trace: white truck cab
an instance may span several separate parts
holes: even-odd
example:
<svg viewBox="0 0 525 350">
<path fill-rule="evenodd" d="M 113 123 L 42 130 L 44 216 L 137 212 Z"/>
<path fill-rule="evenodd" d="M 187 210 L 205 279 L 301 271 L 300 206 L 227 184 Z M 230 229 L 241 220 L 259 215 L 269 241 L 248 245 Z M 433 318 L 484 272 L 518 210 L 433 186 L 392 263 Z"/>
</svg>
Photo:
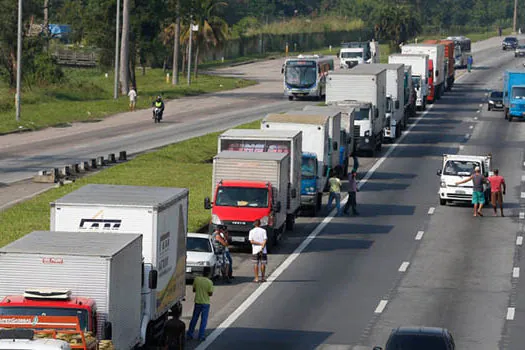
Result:
<svg viewBox="0 0 525 350">
<path fill-rule="evenodd" d="M 475 155 L 459 155 L 443 154 L 442 168 L 436 172 L 440 177 L 439 200 L 441 205 L 446 205 L 448 201 L 466 201 L 470 202 L 472 200 L 473 186 L 472 181 L 458 185 L 454 183 L 464 180 L 467 177 L 471 176 L 474 172 L 475 167 L 480 167 L 482 175 L 486 177 L 493 175 L 491 164 L 492 155 L 479 156 Z M 490 188 L 489 184 L 484 184 L 485 201 L 488 202 L 488 197 L 490 194 Z"/>
<path fill-rule="evenodd" d="M 19 350 L 17 349 L 26 350 L 71 350 L 71 346 L 66 341 L 55 339 L 42 339 L 34 337 L 34 331 L 29 329 L 4 329 L 0 331 L 0 349 L 5 350 Z"/>
</svg>

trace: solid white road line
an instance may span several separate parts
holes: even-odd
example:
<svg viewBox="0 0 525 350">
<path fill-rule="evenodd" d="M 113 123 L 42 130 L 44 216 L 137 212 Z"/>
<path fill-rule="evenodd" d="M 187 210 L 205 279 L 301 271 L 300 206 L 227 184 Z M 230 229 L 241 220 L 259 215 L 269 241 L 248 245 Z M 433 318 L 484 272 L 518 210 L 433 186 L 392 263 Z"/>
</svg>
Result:
<svg viewBox="0 0 525 350">
<path fill-rule="evenodd" d="M 516 240 L 516 245 L 521 246 L 523 243 L 523 236 L 518 236 Z"/>
<path fill-rule="evenodd" d="M 514 320 L 515 312 L 515 308 L 513 307 L 509 307 L 507 311 L 506 319 L 509 320 Z"/>
<path fill-rule="evenodd" d="M 519 278 L 520 273 L 520 269 L 519 267 L 515 267 L 513 268 L 512 277 L 515 278 Z"/>
<path fill-rule="evenodd" d="M 519 215 L 519 219 L 525 219 L 525 212 L 520 212 Z"/>
<path fill-rule="evenodd" d="M 424 231 L 418 231 L 416 235 L 415 240 L 421 240 L 424 234 Z"/>
<path fill-rule="evenodd" d="M 374 313 L 379 314 L 383 312 L 388 302 L 388 300 L 381 300 L 375 310 Z"/>
<path fill-rule="evenodd" d="M 411 263 L 406 261 L 404 262 L 400 265 L 400 266 L 398 270 L 400 272 L 406 272 L 410 264 Z"/>
<path fill-rule="evenodd" d="M 335 207 L 329 214 L 288 257 L 267 279 L 267 283 L 262 283 L 232 314 L 223 321 L 195 350 L 205 350 L 252 305 L 263 293 L 293 262 L 304 250 L 321 232 L 332 220 L 336 212 Z M 422 113 L 399 138 L 397 142 L 392 145 L 388 149 L 384 156 L 376 161 L 372 167 L 358 184 L 358 189 L 365 185 L 366 183 L 378 168 L 389 156 L 419 122 L 435 105 L 430 105 L 427 110 Z M 348 199 L 348 195 L 339 204 L 344 205 Z"/>
<path fill-rule="evenodd" d="M 435 208 L 436 207 L 430 207 L 428 211 L 429 216 L 430 215 L 434 214 Z"/>
</svg>

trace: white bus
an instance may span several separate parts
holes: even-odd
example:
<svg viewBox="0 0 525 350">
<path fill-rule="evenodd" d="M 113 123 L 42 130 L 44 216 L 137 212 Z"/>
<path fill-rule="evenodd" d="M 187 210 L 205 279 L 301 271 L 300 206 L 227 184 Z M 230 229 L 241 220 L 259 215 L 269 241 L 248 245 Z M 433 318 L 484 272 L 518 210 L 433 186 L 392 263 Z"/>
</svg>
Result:
<svg viewBox="0 0 525 350">
<path fill-rule="evenodd" d="M 286 59 L 281 72 L 284 76 L 284 95 L 288 96 L 289 100 L 302 97 L 313 97 L 320 100 L 326 94 L 326 77 L 329 71 L 334 71 L 334 62 L 333 58 L 324 57 L 319 55 L 300 55 L 294 58 L 290 58 Z"/>
<path fill-rule="evenodd" d="M 462 68 L 467 66 L 467 62 L 468 56 L 472 55 L 471 50 L 471 39 L 463 36 L 450 36 L 445 40 L 450 40 L 454 41 L 455 47 L 454 53 L 455 61 L 455 68 Z"/>
</svg>

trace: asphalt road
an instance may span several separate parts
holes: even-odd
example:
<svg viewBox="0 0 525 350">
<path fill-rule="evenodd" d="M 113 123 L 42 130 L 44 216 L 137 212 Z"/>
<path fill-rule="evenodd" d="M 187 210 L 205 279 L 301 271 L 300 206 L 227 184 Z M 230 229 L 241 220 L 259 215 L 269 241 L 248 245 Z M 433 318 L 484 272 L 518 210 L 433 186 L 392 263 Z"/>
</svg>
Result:
<svg viewBox="0 0 525 350">
<path fill-rule="evenodd" d="M 397 145 L 385 147 L 382 158 L 372 168 L 372 162 L 365 165 L 360 177 L 369 171 L 358 196 L 360 217 L 300 219 L 295 232 L 284 239 L 283 255 L 272 256 L 270 261 L 276 263 L 287 258 L 266 285 L 216 288 L 229 291 L 227 300 L 219 291 L 212 308 L 209 339 L 196 349 L 231 349 L 233 345 L 251 349 L 354 349 L 384 344 L 392 328 L 401 325 L 445 326 L 453 333 L 458 349 L 522 349 L 525 338 L 524 285 L 515 268 L 523 265 L 517 239 L 523 232 L 523 221 L 519 215 L 525 189 L 523 185 L 525 123 L 505 121 L 501 112 L 487 112 L 485 103 L 487 88 L 501 88 L 502 69 L 521 66 L 522 60 L 514 58 L 512 53 L 493 48 L 476 53 L 474 71 L 460 79 L 455 88 L 424 115 L 412 121 L 411 129 Z M 473 218 L 470 205 L 439 206 L 437 192 L 440 181 L 436 174 L 443 153 L 482 154 L 492 152 L 495 165 L 507 180 L 506 218 L 492 217 L 491 208 L 486 208 L 484 218 Z M 308 239 L 309 245 L 299 254 L 287 255 L 313 230 L 321 220 L 321 224 Z M 243 271 L 249 271 L 249 262 L 244 262 Z M 191 349 L 199 343 L 190 342 Z"/>
</svg>

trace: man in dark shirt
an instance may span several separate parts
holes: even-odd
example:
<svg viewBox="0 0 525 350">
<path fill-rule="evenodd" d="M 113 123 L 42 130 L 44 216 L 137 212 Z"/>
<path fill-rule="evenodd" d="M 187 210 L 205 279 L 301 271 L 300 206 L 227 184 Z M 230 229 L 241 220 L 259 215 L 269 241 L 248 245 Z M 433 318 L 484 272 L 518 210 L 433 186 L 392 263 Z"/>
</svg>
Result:
<svg viewBox="0 0 525 350">
<path fill-rule="evenodd" d="M 185 346 L 185 324 L 181 319 L 180 308 L 176 307 L 172 307 L 172 319 L 168 320 L 165 326 L 164 337 L 164 350 L 183 350 Z"/>
</svg>

